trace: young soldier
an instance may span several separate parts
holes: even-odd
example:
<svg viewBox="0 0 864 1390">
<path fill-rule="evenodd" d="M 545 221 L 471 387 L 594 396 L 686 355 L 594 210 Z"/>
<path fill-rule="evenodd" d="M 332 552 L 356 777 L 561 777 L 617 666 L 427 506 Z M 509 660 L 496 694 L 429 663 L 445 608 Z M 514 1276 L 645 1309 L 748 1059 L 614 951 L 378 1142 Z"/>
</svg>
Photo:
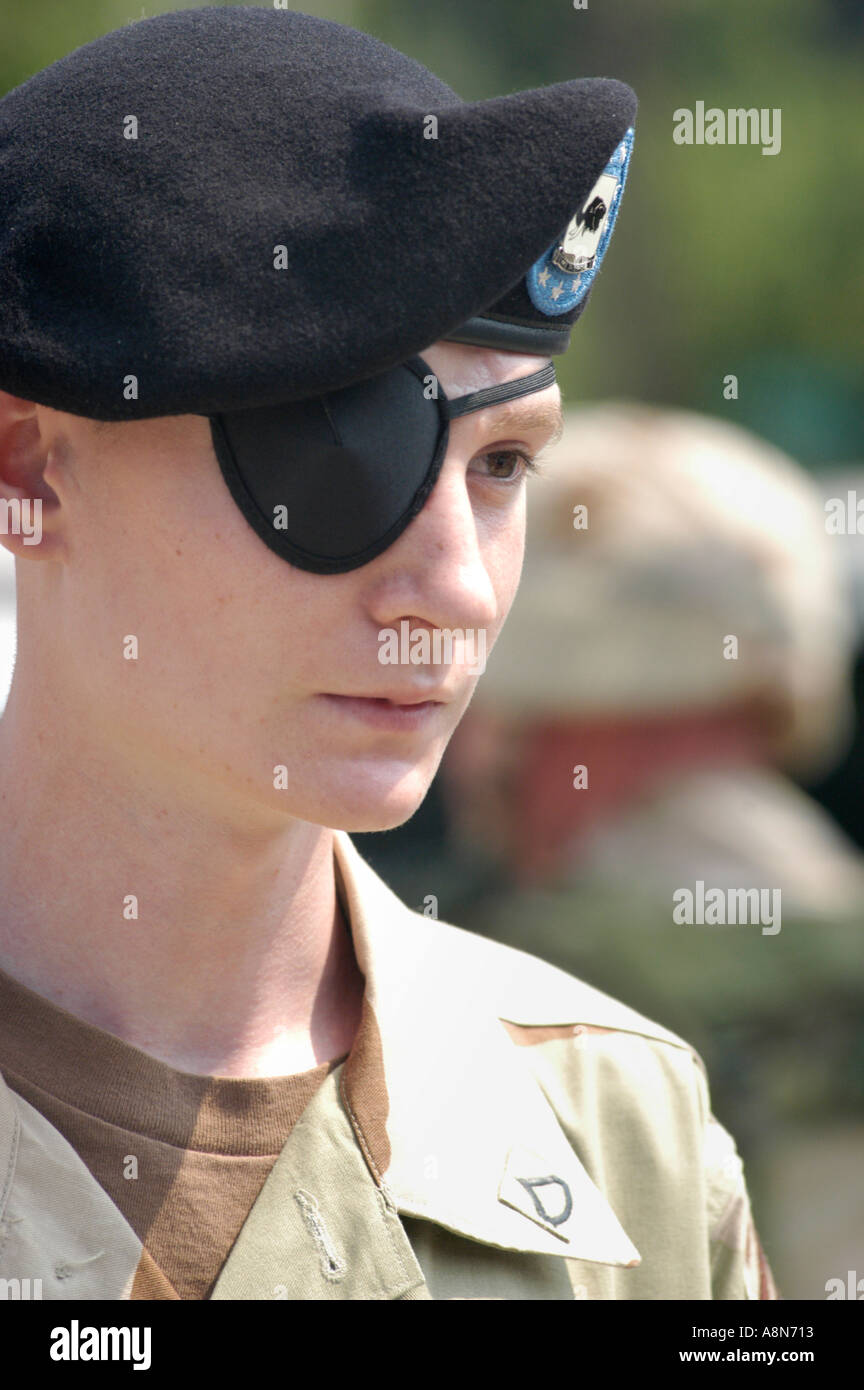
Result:
<svg viewBox="0 0 864 1390">
<path fill-rule="evenodd" d="M 1 731 L 0 1169 L 7 1173 L 0 1276 L 41 1279 L 44 1299 L 760 1298 L 771 1295 L 734 1143 L 711 1117 L 701 1061 L 681 1039 L 539 960 L 408 910 L 364 862 L 348 833 L 398 826 L 418 808 L 478 679 L 467 657 L 384 664 L 387 634 L 479 633 L 491 648 L 516 592 L 522 556 L 526 471 L 561 423 L 551 355 L 564 352 L 609 240 L 628 164 L 636 102 L 628 87 L 610 80 L 574 81 L 468 104 L 417 63 L 354 29 L 284 10 L 217 8 L 162 15 L 107 35 L 40 73 L 0 102 L 0 479 L 6 502 L 39 504 L 41 541 L 3 536 L 18 561 L 19 659 Z M 621 1222 L 611 1192 L 639 1191 L 633 1217 Z"/>
</svg>

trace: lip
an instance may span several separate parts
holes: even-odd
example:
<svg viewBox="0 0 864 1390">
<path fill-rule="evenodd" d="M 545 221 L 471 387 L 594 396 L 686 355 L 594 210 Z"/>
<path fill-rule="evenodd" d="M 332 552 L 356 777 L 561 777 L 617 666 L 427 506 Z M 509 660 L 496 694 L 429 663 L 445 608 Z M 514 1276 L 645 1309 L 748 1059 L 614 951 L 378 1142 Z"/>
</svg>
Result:
<svg viewBox="0 0 864 1390">
<path fill-rule="evenodd" d="M 318 696 L 337 711 L 361 720 L 378 728 L 401 731 L 419 728 L 435 715 L 436 711 L 444 707 L 445 701 L 427 696 L 408 699 L 405 693 L 397 695 L 359 696 L 325 693 Z"/>
</svg>

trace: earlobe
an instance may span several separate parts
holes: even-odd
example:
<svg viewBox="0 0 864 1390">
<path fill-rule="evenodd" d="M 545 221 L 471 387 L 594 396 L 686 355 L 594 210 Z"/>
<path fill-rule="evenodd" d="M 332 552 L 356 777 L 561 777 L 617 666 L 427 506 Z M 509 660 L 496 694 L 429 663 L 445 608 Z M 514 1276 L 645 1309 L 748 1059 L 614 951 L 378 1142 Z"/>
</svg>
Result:
<svg viewBox="0 0 864 1390">
<path fill-rule="evenodd" d="M 45 436 L 37 406 L 0 390 L 0 543 L 15 556 L 22 558 L 53 559 L 57 557 L 60 504 L 56 494 L 46 481 L 45 473 L 51 457 L 51 443 Z"/>
</svg>

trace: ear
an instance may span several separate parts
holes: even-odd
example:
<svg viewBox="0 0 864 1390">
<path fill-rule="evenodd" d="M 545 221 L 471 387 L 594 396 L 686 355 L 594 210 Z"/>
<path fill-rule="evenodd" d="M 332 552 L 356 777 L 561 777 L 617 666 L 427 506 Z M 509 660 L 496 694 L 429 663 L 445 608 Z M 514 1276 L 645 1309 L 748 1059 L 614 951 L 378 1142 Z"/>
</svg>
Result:
<svg viewBox="0 0 864 1390">
<path fill-rule="evenodd" d="M 0 390 L 0 543 L 17 558 L 36 559 L 57 559 L 61 546 L 60 501 L 44 477 L 51 459 L 51 440 L 46 437 L 46 415 L 41 407 Z"/>
</svg>

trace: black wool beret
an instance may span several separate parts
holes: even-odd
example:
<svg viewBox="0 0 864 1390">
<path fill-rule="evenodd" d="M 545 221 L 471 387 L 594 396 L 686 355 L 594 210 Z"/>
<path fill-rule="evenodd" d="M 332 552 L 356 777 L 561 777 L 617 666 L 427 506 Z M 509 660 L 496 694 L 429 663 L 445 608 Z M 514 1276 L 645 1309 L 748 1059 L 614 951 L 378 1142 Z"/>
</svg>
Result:
<svg viewBox="0 0 864 1390">
<path fill-rule="evenodd" d="M 419 63 L 373 37 L 338 23 L 279 8 L 214 7 L 170 13 L 132 23 L 80 48 L 26 81 L 0 100 L 0 389 L 75 414 L 108 421 L 267 406 L 345 387 L 391 368 L 442 337 L 546 355 L 563 352 L 609 238 L 626 171 L 636 104 L 629 86 L 610 79 L 573 80 L 468 103 Z"/>
</svg>

